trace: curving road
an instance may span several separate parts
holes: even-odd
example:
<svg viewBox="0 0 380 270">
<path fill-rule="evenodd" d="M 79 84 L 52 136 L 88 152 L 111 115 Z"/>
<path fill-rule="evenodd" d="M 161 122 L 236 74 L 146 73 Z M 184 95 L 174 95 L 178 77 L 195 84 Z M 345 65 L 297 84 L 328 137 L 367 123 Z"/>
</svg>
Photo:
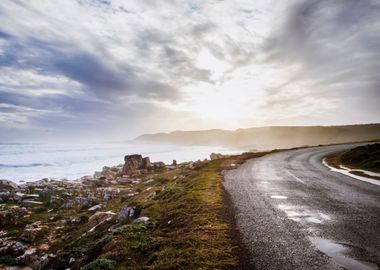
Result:
<svg viewBox="0 0 380 270">
<path fill-rule="evenodd" d="M 355 146 L 356 145 L 338 145 L 294 150 L 275 153 L 264 156 L 260 158 L 250 160 L 237 169 L 226 173 L 224 179 L 224 187 L 229 194 L 234 208 L 236 227 L 247 252 L 245 269 L 254 269 L 377 269 L 380 264 L 380 186 L 361 181 L 339 173 L 331 171 L 322 164 L 322 158 L 330 153 Z"/>
</svg>

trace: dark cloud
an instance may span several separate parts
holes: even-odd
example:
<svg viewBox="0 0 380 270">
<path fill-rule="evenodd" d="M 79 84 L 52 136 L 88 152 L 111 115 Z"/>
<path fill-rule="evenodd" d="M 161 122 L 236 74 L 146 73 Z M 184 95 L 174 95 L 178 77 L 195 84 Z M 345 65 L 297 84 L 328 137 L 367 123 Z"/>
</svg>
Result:
<svg viewBox="0 0 380 270">
<path fill-rule="evenodd" d="M 51 76 L 61 75 L 66 77 L 81 84 L 84 90 L 96 96 L 104 98 L 118 98 L 131 95 L 135 95 L 145 97 L 153 97 L 159 99 L 176 99 L 178 96 L 176 88 L 172 86 L 151 78 L 140 69 L 125 63 L 119 64 L 115 64 L 102 54 L 92 54 L 75 47 L 68 47 L 62 44 L 47 44 L 37 40 L 33 39 L 28 42 L 18 43 L 14 41 L 5 48 L 4 54 L 0 55 L 1 65 L 21 69 L 38 71 L 39 73 Z M 33 86 L 25 84 L 22 87 L 30 89 Z M 44 87 L 44 85 L 39 85 L 35 87 Z"/>
<path fill-rule="evenodd" d="M 132 68 L 120 70 L 106 66 L 105 61 L 101 61 L 99 57 L 85 53 L 74 53 L 70 55 L 61 54 L 52 56 L 51 62 L 58 72 L 68 77 L 85 85 L 92 90 L 106 93 L 112 91 L 138 91 L 138 89 L 131 89 L 131 82 L 136 77 Z"/>
<path fill-rule="evenodd" d="M 7 33 L 2 31 L 0 31 L 0 32 L 0 39 L 10 39 L 11 37 L 12 36 Z"/>
</svg>

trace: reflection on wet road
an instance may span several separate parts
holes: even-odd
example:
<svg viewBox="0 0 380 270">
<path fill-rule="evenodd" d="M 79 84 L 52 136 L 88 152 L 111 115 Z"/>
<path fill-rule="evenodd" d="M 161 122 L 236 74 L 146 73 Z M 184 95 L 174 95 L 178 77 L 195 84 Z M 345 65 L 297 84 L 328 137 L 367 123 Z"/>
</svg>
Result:
<svg viewBox="0 0 380 270">
<path fill-rule="evenodd" d="M 295 150 L 270 154 L 261 158 L 250 160 L 237 169 L 226 173 L 224 185 L 232 200 L 236 211 L 236 226 L 247 249 L 252 268 L 263 269 L 349 269 L 368 270 L 377 269 L 380 262 L 380 236 L 377 231 L 380 226 L 380 186 L 358 180 L 331 170 L 322 164 L 323 157 L 332 152 L 352 147 L 352 145 L 339 145 Z"/>
</svg>

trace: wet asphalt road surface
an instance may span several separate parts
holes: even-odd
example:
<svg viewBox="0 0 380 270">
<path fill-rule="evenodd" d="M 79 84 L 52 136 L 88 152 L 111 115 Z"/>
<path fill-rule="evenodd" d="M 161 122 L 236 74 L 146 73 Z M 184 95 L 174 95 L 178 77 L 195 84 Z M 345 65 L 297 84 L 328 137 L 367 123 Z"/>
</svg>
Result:
<svg viewBox="0 0 380 270">
<path fill-rule="evenodd" d="M 224 186 L 229 195 L 233 205 L 236 227 L 247 253 L 245 259 L 251 265 L 246 269 L 356 269 L 360 270 L 377 269 L 380 264 L 380 186 L 361 181 L 339 173 L 330 171 L 322 162 L 323 157 L 333 152 L 353 147 L 353 145 L 330 146 L 300 149 L 269 154 L 260 158 L 250 160 L 235 170 L 225 173 Z"/>
</svg>

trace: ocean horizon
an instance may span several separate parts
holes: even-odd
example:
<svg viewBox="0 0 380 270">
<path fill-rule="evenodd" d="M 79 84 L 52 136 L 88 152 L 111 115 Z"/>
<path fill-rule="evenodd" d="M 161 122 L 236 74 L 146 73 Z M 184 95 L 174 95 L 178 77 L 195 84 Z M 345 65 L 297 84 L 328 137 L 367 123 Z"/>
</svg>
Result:
<svg viewBox="0 0 380 270">
<path fill-rule="evenodd" d="M 104 166 L 113 166 L 124 163 L 124 156 L 131 154 L 140 154 L 150 157 L 151 161 L 162 161 L 167 164 L 171 164 L 173 160 L 180 162 L 200 160 L 207 159 L 212 152 L 228 154 L 238 153 L 243 150 L 219 147 L 201 146 L 185 146 L 157 144 L 125 143 L 74 144 L 55 144 L 33 143 L 0 143 L 0 179 L 5 179 L 13 181 L 17 183 L 33 181 L 37 181 L 43 178 L 53 178 L 75 180 L 87 175 L 93 175 L 95 171 L 101 171 Z"/>
</svg>

